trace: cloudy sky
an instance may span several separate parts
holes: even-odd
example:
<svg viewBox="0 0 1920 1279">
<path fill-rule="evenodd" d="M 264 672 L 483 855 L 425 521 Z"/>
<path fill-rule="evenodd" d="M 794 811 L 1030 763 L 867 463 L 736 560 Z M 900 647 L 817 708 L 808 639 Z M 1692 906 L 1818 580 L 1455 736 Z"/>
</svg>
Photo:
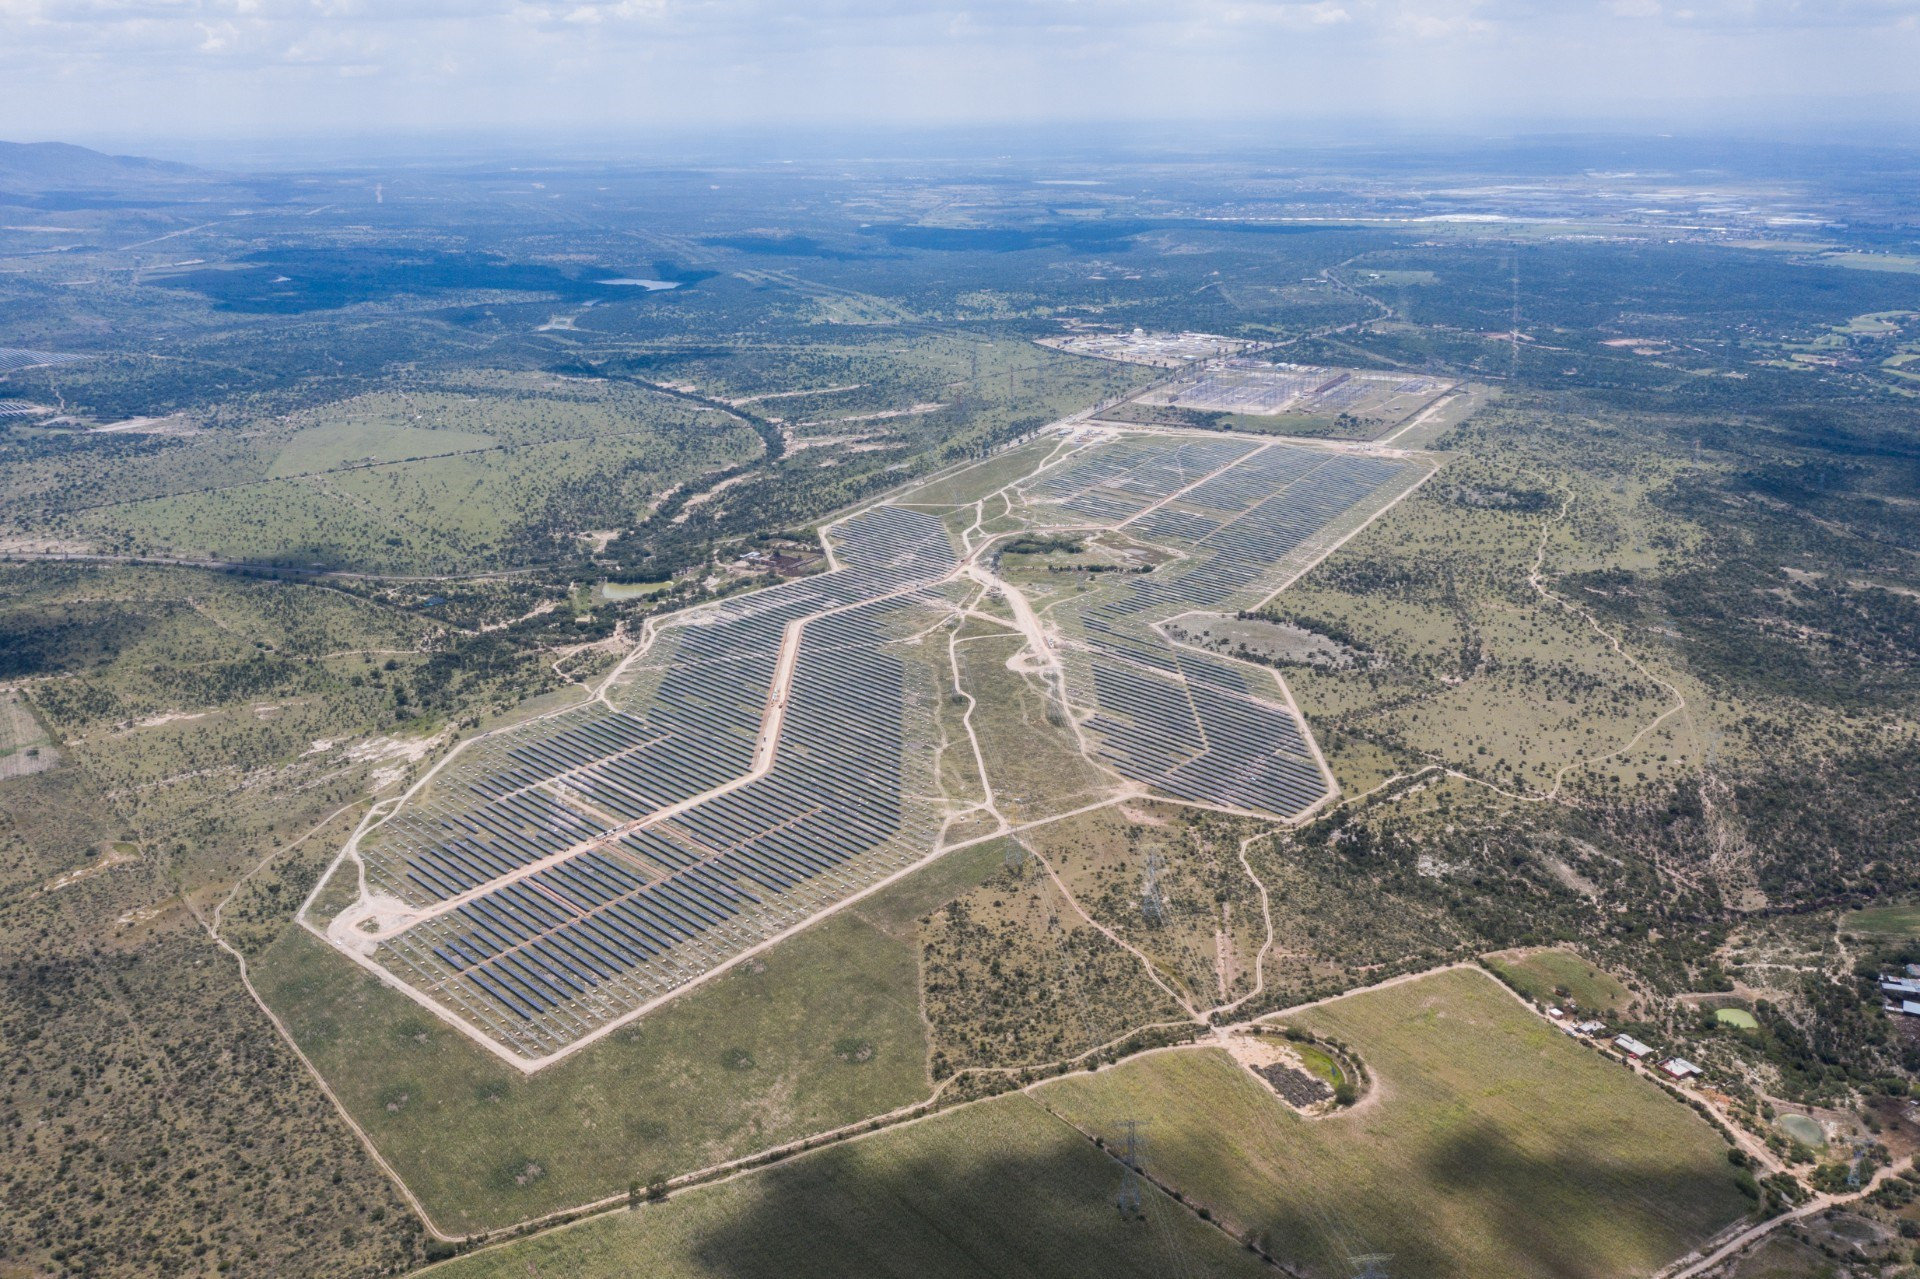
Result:
<svg viewBox="0 0 1920 1279">
<path fill-rule="evenodd" d="M 0 0 L 0 138 L 130 142 L 168 137 L 254 137 L 382 130 L 687 131 L 717 126 L 916 125 L 1049 121 L 1369 119 L 1418 125 L 1711 124 L 1920 119 L 1920 0 L 1075 0 L 219 0 Z"/>
</svg>

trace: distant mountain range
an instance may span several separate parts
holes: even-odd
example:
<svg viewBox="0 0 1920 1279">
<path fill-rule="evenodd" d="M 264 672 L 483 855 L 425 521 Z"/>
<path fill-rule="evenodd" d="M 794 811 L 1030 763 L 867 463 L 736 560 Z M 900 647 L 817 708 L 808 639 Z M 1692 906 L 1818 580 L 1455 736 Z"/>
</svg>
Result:
<svg viewBox="0 0 1920 1279">
<path fill-rule="evenodd" d="M 173 181 L 201 176 L 203 172 L 188 165 L 139 157 L 109 155 L 83 147 L 59 142 L 21 143 L 0 141 L 0 185 L 17 189 L 23 187 L 44 188 L 57 187 L 117 186 L 144 181 Z"/>
</svg>

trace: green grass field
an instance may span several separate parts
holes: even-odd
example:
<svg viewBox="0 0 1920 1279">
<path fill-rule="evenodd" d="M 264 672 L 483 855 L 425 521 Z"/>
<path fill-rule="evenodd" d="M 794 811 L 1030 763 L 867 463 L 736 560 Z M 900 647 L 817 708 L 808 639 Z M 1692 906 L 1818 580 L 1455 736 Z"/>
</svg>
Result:
<svg viewBox="0 0 1920 1279">
<path fill-rule="evenodd" d="M 902 499 L 917 507 L 970 504 L 1026 475 L 1043 461 L 1058 447 L 1058 441 L 1050 438 L 1032 442 L 954 471 L 943 477 L 916 488 Z"/>
<path fill-rule="evenodd" d="M 18 692 L 0 690 L 0 779 L 22 776 L 49 768 L 59 761 L 59 752 L 25 700 Z"/>
<path fill-rule="evenodd" d="M 1605 1015 L 1619 1012 L 1631 1002 L 1631 995 L 1619 981 L 1575 953 L 1559 950 L 1547 950 L 1517 956 L 1507 955 L 1489 957 L 1489 963 L 1525 994 L 1539 1002 L 1550 1005 L 1571 1000 L 1580 1011 Z"/>
<path fill-rule="evenodd" d="M 294 563 L 395 572 L 497 570 L 504 560 L 527 555 L 526 534 L 558 522 L 573 533 L 635 521 L 663 491 L 718 467 L 752 460 L 763 447 L 747 426 L 720 414 L 615 383 L 558 383 L 536 375 L 481 376 L 474 395 L 457 386 L 412 392 L 374 391 L 258 423 L 248 432 L 202 432 L 170 441 L 135 468 L 101 477 L 70 457 L 45 458 L 26 465 L 0 499 L 0 525 L 15 521 L 90 543 L 146 553 Z"/>
<path fill-rule="evenodd" d="M 1304 1042 L 1291 1045 L 1309 1071 L 1331 1086 L 1337 1086 L 1346 1081 L 1343 1073 L 1332 1055 L 1317 1046 Z"/>
<path fill-rule="evenodd" d="M 1009 671 L 1006 663 L 1020 652 L 1025 640 L 1015 635 L 983 633 L 981 639 L 964 638 L 958 649 L 963 686 L 978 700 L 971 721 L 992 774 L 999 808 L 1012 821 L 1025 822 L 1071 810 L 1111 794 L 1115 784 L 1080 753 L 1070 728 L 1059 714 L 1057 698 L 1051 696 L 1039 677 Z"/>
<path fill-rule="evenodd" d="M 1841 916 L 1838 930 L 1844 934 L 1880 941 L 1897 941 L 1920 937 L 1920 903 L 1892 903 L 1884 905 L 1872 906 Z"/>
<path fill-rule="evenodd" d="M 1112 1202 L 1121 1177 L 1117 1163 L 1024 1096 L 1012 1095 L 814 1153 L 745 1177 L 457 1260 L 433 1272 L 444 1279 L 506 1279 L 564 1275 L 574 1279 L 706 1279 L 803 1279 L 846 1276 L 944 1279 L 991 1275 L 1015 1279 L 1128 1279 L 1181 1274 L 1229 1276 L 1271 1273 L 1249 1253 L 1156 1192 L 1148 1191 L 1145 1221 L 1123 1219 Z"/>
<path fill-rule="evenodd" d="M 1260 1234 L 1277 1257 L 1306 1276 L 1345 1276 L 1348 1254 L 1391 1252 L 1394 1273 L 1433 1277 L 1540 1276 L 1604 1279 L 1649 1274 L 1744 1211 L 1720 1138 L 1681 1104 L 1564 1036 L 1479 972 L 1457 970 L 1323 1005 L 1289 1019 L 1352 1046 L 1374 1081 L 1359 1106 L 1324 1119 L 1302 1120 L 1218 1049 L 1176 1050 L 1139 1058 L 1098 1075 L 1077 1074 L 1039 1086 L 1035 1097 L 1077 1125 L 1112 1138 L 1122 1117 L 1147 1121 L 1149 1169 L 1232 1227 Z"/>
<path fill-rule="evenodd" d="M 277 478 L 306 474 L 364 462 L 394 462 L 494 447 L 500 443 L 491 437 L 463 430 L 437 430 L 401 424 L 379 418 L 357 416 L 330 423 L 304 428 L 290 438 L 273 461 L 272 474 Z"/>
<path fill-rule="evenodd" d="M 685 997 L 533 1077 L 523 1076 L 300 930 L 291 930 L 253 965 L 256 983 L 318 1067 L 443 1228 L 464 1231 L 496 1226 L 623 1191 L 631 1179 L 682 1173 L 921 1100 L 930 1090 L 913 952 L 907 944 L 859 918 L 844 915 L 817 927 Z"/>
<path fill-rule="evenodd" d="M 1856 252 L 1825 253 L 1814 260 L 1814 264 L 1880 272 L 1907 273 L 1920 273 L 1920 256 Z"/>
</svg>

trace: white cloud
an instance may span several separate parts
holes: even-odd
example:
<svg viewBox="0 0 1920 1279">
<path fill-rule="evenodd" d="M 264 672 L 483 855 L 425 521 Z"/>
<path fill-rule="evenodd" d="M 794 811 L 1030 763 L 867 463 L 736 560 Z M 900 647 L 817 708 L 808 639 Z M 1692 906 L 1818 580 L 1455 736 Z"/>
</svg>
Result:
<svg viewBox="0 0 1920 1279">
<path fill-rule="evenodd" d="M 199 45 L 199 51 L 203 53 L 221 53 L 233 48 L 239 39 L 239 30 L 231 21 L 216 24 L 194 23 L 202 33 L 203 37 Z"/>
<path fill-rule="evenodd" d="M 17 137 L 141 127 L 188 130 L 412 124 L 424 128 L 512 122 L 569 125 L 947 121 L 1110 116 L 1233 117 L 1380 112 L 1421 124 L 1446 117 L 1565 118 L 1764 98 L 1786 113 L 1794 101 L 1879 94 L 1911 102 L 1920 94 L 1920 0 L 0 0 L 0 130 Z"/>
</svg>

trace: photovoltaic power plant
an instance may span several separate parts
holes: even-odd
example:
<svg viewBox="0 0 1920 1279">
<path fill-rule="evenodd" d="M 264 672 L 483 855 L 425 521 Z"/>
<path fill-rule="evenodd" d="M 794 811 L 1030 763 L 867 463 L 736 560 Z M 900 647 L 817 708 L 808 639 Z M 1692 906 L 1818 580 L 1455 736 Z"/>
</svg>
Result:
<svg viewBox="0 0 1920 1279">
<path fill-rule="evenodd" d="M 1178 550 L 1185 557 L 1146 575 L 1117 575 L 1060 620 L 1078 633 L 1063 655 L 1071 699 L 1096 711 L 1084 724 L 1099 740 L 1097 755 L 1121 774 L 1177 798 L 1295 818 L 1331 795 L 1331 784 L 1312 752 L 1306 730 L 1271 678 L 1240 663 L 1174 646 L 1156 624 L 1193 610 L 1232 612 L 1252 608 L 1385 502 L 1401 494 L 1427 472 L 1403 458 L 1334 452 L 1244 440 L 1121 437 L 1041 474 L 1025 491 L 1036 515 L 1058 526 L 1092 515 L 1146 541 Z"/>
<path fill-rule="evenodd" d="M 422 919 L 378 944 L 376 961 L 522 1057 L 544 1057 L 930 852 L 938 829 L 928 732 L 934 686 L 902 651 L 902 640 L 947 615 L 938 584 L 957 564 L 941 523 L 926 515 L 883 506 L 845 523 L 833 534 L 842 568 L 677 617 L 610 698 L 488 738 L 383 826 L 361 851 L 370 886 L 418 911 Z M 796 629 L 790 681 L 775 687 L 789 626 Z M 769 766 L 756 770 L 764 730 L 777 719 Z"/>
<path fill-rule="evenodd" d="M 645 646 L 591 702 L 473 740 L 354 846 L 365 885 L 358 911 L 341 915 L 333 940 L 515 1059 L 535 1066 L 929 856 L 961 799 L 941 792 L 937 716 L 952 676 L 943 646 L 923 642 L 959 620 L 978 583 L 964 573 L 945 524 L 930 512 L 883 503 L 826 529 L 834 569 L 658 619 Z M 1270 671 L 1171 643 L 1159 624 L 1185 612 L 1251 609 L 1428 472 L 1417 459 L 1389 452 L 1344 451 L 1201 434 L 1095 432 L 1015 484 L 1010 510 L 1026 528 L 1112 531 L 1175 553 L 1151 572 L 1102 574 L 1096 586 L 1056 599 L 1045 615 L 1075 724 L 1092 756 L 1117 775 L 1172 798 L 1290 819 L 1312 810 L 1333 792 L 1306 730 Z"/>
<path fill-rule="evenodd" d="M 0 347 L 0 373 L 8 373 L 31 368 L 84 361 L 93 358 L 89 356 L 48 352 L 24 349 Z"/>
<path fill-rule="evenodd" d="M 1455 384 L 1448 380 L 1415 374 L 1342 370 L 1240 358 L 1213 360 L 1167 386 L 1146 392 L 1141 401 L 1207 411 L 1269 415 L 1292 411 L 1320 413 L 1375 410 L 1401 415 Z"/>
</svg>

